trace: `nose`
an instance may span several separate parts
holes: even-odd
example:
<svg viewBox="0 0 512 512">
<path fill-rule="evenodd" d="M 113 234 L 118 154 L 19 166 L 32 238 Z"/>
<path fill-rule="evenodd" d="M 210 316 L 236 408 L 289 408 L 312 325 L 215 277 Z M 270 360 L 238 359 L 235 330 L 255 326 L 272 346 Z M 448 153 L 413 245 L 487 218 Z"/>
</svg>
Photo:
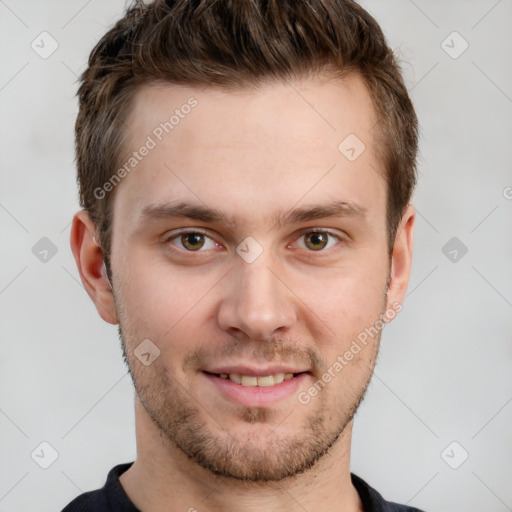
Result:
<svg viewBox="0 0 512 512">
<path fill-rule="evenodd" d="M 242 339 L 248 338 L 258 340 L 267 340 L 277 333 L 283 334 L 296 322 L 297 310 L 294 300 L 294 295 L 276 270 L 270 268 L 269 260 L 262 255 L 255 261 L 250 263 L 240 260 L 235 263 L 235 268 L 227 275 L 229 281 L 225 284 L 221 301 L 218 311 L 218 323 L 222 329 Z"/>
</svg>

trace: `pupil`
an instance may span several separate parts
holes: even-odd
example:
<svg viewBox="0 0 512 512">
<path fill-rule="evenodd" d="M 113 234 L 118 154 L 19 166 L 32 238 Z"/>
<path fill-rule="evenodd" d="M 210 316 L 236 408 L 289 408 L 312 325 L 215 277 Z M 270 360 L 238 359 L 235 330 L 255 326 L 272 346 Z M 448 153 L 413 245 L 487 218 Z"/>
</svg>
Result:
<svg viewBox="0 0 512 512">
<path fill-rule="evenodd" d="M 191 233 L 184 235 L 183 240 L 184 245 L 188 248 L 195 249 L 199 248 L 202 246 L 203 238 L 202 240 L 203 235 L 198 233 Z"/>
<path fill-rule="evenodd" d="M 325 234 L 321 233 L 314 233 L 309 235 L 310 244 L 313 246 L 313 249 L 317 249 L 325 247 L 326 243 L 326 238 Z"/>
</svg>

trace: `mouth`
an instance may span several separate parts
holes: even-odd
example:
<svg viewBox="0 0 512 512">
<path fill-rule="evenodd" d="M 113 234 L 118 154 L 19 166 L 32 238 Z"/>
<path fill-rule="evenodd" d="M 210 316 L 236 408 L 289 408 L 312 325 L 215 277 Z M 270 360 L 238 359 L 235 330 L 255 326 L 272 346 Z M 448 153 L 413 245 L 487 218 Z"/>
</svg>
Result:
<svg viewBox="0 0 512 512">
<path fill-rule="evenodd" d="M 236 368 L 224 369 L 217 369 L 219 371 L 201 371 L 200 373 L 208 384 L 207 389 L 211 389 L 214 393 L 219 395 L 229 402 L 248 407 L 270 407 L 286 400 L 292 400 L 299 390 L 307 385 L 312 375 L 310 371 L 278 371 L 285 368 L 279 368 L 256 371 L 249 369 Z"/>
<path fill-rule="evenodd" d="M 273 374 L 259 376 L 251 375 L 247 375 L 236 373 L 214 373 L 205 371 L 204 373 L 221 379 L 228 380 L 236 384 L 247 387 L 271 387 L 292 379 L 297 376 L 309 372 L 286 373 L 281 372 Z"/>
</svg>

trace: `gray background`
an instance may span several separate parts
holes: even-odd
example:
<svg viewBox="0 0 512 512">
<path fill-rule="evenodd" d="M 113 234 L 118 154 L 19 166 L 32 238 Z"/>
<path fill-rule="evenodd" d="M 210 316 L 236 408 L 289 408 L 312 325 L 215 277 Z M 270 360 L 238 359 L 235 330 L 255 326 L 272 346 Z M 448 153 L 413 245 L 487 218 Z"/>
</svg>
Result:
<svg viewBox="0 0 512 512">
<path fill-rule="evenodd" d="M 510 341 L 512 329 L 512 1 L 375 0 L 362 2 L 381 24 L 400 59 L 421 123 L 420 181 L 413 200 L 418 212 L 411 282 L 401 315 L 385 329 L 380 359 L 370 389 L 355 422 L 352 469 L 388 498 L 432 511 L 497 512 L 512 510 L 512 345 Z M 69 247 L 70 220 L 78 207 L 73 158 L 73 126 L 76 113 L 76 80 L 93 45 L 122 12 L 124 1 L 76 0 L 58 1 L 0 0 L 0 141 L 0 220 L 2 232 L 0 253 L 0 511 L 57 511 L 80 492 L 102 486 L 108 470 L 117 463 L 134 460 L 135 453 L 132 385 L 122 362 L 116 327 L 103 323 L 81 285 Z M 47 30 L 60 46 L 46 59 L 31 48 L 32 40 L 40 52 L 51 50 L 51 40 L 39 34 Z M 58 251 L 40 262 L 47 241 L 39 242 L 46 236 Z M 58 459 L 46 470 L 38 465 L 51 462 L 51 449 L 40 445 L 44 440 L 58 452 Z M 469 48 L 459 56 L 466 40 Z"/>
</svg>

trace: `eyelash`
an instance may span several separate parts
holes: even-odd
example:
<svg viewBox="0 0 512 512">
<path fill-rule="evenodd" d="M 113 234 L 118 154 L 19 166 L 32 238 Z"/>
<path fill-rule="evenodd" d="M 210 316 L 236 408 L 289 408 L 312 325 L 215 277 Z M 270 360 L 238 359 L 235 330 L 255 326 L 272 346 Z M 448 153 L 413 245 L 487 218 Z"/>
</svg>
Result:
<svg viewBox="0 0 512 512">
<path fill-rule="evenodd" d="M 175 233 L 164 240 L 166 244 L 175 240 L 179 240 L 182 235 L 193 234 L 200 234 L 213 241 L 217 246 L 218 244 L 206 232 L 199 229 L 194 229 L 192 230 L 185 230 L 178 233 Z M 335 233 L 331 231 L 324 229 L 319 228 L 317 229 L 309 229 L 301 233 L 297 240 L 301 239 L 309 234 L 316 233 L 321 233 L 326 234 L 330 237 L 335 239 L 339 242 L 343 242 L 343 238 Z M 178 250 L 188 253 L 198 253 L 205 252 L 205 249 L 200 248 L 196 251 L 189 250 L 184 247 L 182 248 L 178 248 Z M 331 247 L 327 249 L 324 248 L 317 251 L 304 249 L 308 252 L 313 254 L 316 253 L 322 254 L 332 249 Z"/>
</svg>

